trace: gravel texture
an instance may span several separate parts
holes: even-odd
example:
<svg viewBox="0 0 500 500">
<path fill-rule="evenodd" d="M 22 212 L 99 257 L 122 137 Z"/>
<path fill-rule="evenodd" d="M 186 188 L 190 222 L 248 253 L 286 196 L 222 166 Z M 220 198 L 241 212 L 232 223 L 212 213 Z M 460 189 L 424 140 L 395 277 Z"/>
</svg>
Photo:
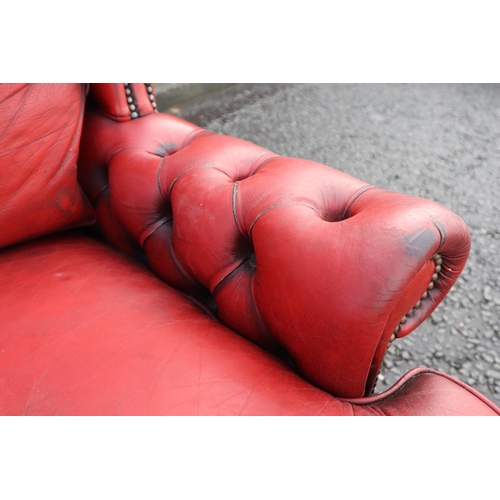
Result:
<svg viewBox="0 0 500 500">
<path fill-rule="evenodd" d="M 434 200 L 450 208 L 465 220 L 471 232 L 473 242 L 468 264 L 455 286 L 429 319 L 409 336 L 394 342 L 386 357 L 376 392 L 387 389 L 411 368 L 419 366 L 432 367 L 452 375 L 474 387 L 493 401 L 500 405 L 500 227 L 498 223 L 500 168 L 500 85 L 484 84 L 241 84 L 179 107 L 178 115 L 211 130 L 249 140 L 280 154 L 314 160 L 338 169 L 379 187 Z"/>
</svg>

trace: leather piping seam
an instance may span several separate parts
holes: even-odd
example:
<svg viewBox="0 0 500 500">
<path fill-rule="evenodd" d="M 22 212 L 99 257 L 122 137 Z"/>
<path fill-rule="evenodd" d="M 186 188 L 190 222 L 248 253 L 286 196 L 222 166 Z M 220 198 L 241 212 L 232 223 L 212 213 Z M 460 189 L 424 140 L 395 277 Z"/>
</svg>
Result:
<svg viewBox="0 0 500 500">
<path fill-rule="evenodd" d="M 438 372 L 431 368 L 421 368 L 418 372 L 413 375 L 401 385 L 398 389 L 384 397 L 376 401 L 371 400 L 374 397 L 365 398 L 369 401 L 361 401 L 357 398 L 347 399 L 349 398 L 337 398 L 342 402 L 357 406 L 363 406 L 376 405 L 389 401 L 399 394 L 409 383 L 422 374 L 435 374 L 443 377 L 466 390 L 473 396 L 480 400 L 484 404 L 498 414 L 498 410 L 490 401 L 483 397 L 485 399 L 478 398 L 476 392 L 466 384 L 459 380 L 456 380 L 448 374 Z"/>
<path fill-rule="evenodd" d="M 433 369 L 429 368 L 414 374 L 407 380 L 397 389 L 393 392 L 385 396 L 375 403 L 373 401 L 350 403 L 349 399 L 345 399 L 337 398 L 343 402 L 345 402 L 359 406 L 366 406 L 372 404 L 378 404 L 382 402 L 386 402 L 393 398 L 397 395 L 412 381 L 417 377 L 422 374 L 429 373 L 435 373 Z M 353 399 L 358 399 L 357 397 Z"/>
</svg>

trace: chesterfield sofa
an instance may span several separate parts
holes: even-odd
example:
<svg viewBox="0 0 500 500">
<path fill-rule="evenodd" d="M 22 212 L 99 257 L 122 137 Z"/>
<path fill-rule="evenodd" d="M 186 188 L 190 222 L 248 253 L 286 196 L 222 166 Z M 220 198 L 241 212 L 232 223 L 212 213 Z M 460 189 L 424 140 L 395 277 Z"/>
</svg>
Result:
<svg viewBox="0 0 500 500">
<path fill-rule="evenodd" d="M 178 118 L 158 112 L 152 84 L 2 84 L 0 92 L 0 415 L 499 415 L 500 410 L 479 392 L 450 376 L 428 368 L 413 369 L 385 393 L 372 393 L 385 354 L 391 343 L 413 331 L 438 306 L 457 279 L 467 260 L 471 241 L 465 223 L 451 211 L 431 201 L 379 189 L 329 167 L 301 159 L 284 158 L 248 142 L 209 132 Z"/>
</svg>

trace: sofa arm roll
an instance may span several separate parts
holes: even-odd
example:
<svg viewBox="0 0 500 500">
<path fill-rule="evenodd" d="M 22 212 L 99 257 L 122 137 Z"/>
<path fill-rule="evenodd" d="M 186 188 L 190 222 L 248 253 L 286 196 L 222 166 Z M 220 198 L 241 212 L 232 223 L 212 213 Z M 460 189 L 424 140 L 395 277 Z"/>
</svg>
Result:
<svg viewBox="0 0 500 500">
<path fill-rule="evenodd" d="M 151 269 L 169 284 L 203 301 L 225 325 L 267 350 L 291 359 L 302 377 L 337 397 L 363 397 L 371 393 L 386 350 L 392 341 L 411 332 L 436 308 L 455 282 L 464 267 L 470 247 L 470 235 L 464 222 L 451 211 L 433 202 L 376 188 L 335 169 L 309 161 L 283 157 L 240 139 L 214 134 L 174 117 L 158 112 L 120 123 L 89 105 L 86 115 L 79 163 L 80 181 L 92 199 L 104 234 L 117 248 L 136 256 L 143 252 Z"/>
</svg>

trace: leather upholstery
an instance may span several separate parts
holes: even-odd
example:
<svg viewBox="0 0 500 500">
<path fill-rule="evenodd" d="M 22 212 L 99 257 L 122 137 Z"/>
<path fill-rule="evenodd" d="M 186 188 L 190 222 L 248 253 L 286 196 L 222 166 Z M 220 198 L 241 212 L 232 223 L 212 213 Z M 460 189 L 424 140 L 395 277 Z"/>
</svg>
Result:
<svg viewBox="0 0 500 500">
<path fill-rule="evenodd" d="M 85 100 L 86 85 L 37 84 L 0 84 L 0 248 L 5 246 L 66 228 L 92 223 L 95 219 L 93 211 L 77 182 L 76 162 L 78 155 Z"/>
<path fill-rule="evenodd" d="M 357 402 L 342 401 L 307 383 L 282 362 L 220 324 L 186 297 L 163 283 L 142 265 L 94 240 L 74 234 L 51 236 L 0 250 L 0 316 L 2 323 L 0 339 L 0 415 L 447 415 L 498 415 L 500 410 L 474 391 L 456 380 L 428 369 L 413 370 L 387 393 Z"/>
<path fill-rule="evenodd" d="M 156 109 L 156 104 L 154 96 L 154 86 L 150 84 L 137 83 L 125 84 L 94 83 L 90 85 L 89 99 L 92 100 L 101 113 L 112 119 L 119 121 L 127 121 L 145 115 L 154 113 Z"/>
<path fill-rule="evenodd" d="M 385 392 L 366 398 L 343 400 L 343 402 L 352 405 L 352 414 L 356 416 L 372 415 L 376 414 L 387 416 L 447 416 L 500 415 L 500 409 L 480 393 L 464 383 L 448 375 L 432 369 L 420 367 L 412 370 L 406 374 L 395 384 Z"/>
<path fill-rule="evenodd" d="M 341 397 L 360 397 L 370 393 L 392 334 L 407 335 L 431 313 L 453 285 L 465 265 L 471 243 L 464 221 L 445 208 L 430 201 L 381 190 L 326 166 L 304 160 L 285 158 L 242 140 L 213 134 L 172 116 L 157 113 L 118 122 L 101 113 L 99 100 L 90 100 L 85 119 L 79 162 L 79 179 L 95 209 L 106 240 L 130 255 L 145 258 L 152 270 L 166 282 L 205 303 L 224 324 L 269 351 L 284 358 L 289 356 L 303 377 L 329 393 Z M 437 270 L 435 254 L 443 258 Z"/>
<path fill-rule="evenodd" d="M 281 158 L 250 143 L 211 134 L 179 119 L 157 113 L 151 86 L 142 84 L 92 84 L 81 143 L 80 132 L 86 86 L 68 85 L 0 86 L 0 243 L 9 247 L 0 250 L 0 415 L 500 415 L 500 410 L 476 391 L 451 377 L 429 369 L 414 369 L 387 391 L 374 397 L 345 399 L 369 391 L 391 335 L 406 335 L 432 311 L 454 283 L 466 260 L 470 239 L 462 220 L 434 203 L 376 189 L 348 176 L 312 162 Z M 80 147 L 79 176 L 90 196 L 107 239 L 120 249 L 147 262 L 159 276 L 206 304 L 165 285 L 145 266 L 77 230 L 20 243 L 13 243 L 94 220 L 93 212 L 76 182 L 74 161 Z M 285 359 L 288 352 L 312 385 L 277 357 L 256 346 L 255 342 Z M 252 341 L 247 341 L 219 322 L 211 312 Z M 318 385 L 343 395 L 342 400 L 320 389 Z"/>
</svg>

